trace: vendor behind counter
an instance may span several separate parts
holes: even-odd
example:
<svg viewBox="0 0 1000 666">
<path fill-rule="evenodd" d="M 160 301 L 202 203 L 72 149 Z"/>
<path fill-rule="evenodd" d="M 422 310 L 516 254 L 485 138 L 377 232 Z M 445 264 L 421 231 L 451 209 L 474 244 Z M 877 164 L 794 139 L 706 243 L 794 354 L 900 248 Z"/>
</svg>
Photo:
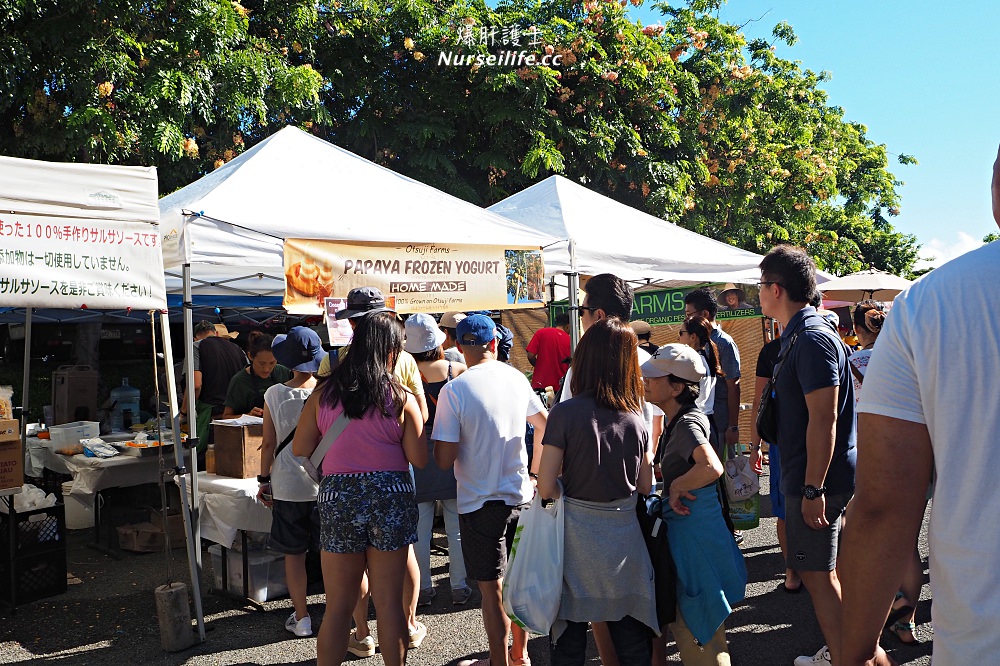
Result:
<svg viewBox="0 0 1000 666">
<path fill-rule="evenodd" d="M 273 339 L 271 335 L 261 333 L 253 337 L 248 343 L 247 353 L 250 359 L 250 365 L 233 374 L 229 382 L 224 404 L 223 418 L 236 418 L 244 414 L 252 416 L 263 417 L 264 393 L 273 385 L 283 383 L 291 379 L 293 372 L 278 363 L 271 349 Z"/>
</svg>

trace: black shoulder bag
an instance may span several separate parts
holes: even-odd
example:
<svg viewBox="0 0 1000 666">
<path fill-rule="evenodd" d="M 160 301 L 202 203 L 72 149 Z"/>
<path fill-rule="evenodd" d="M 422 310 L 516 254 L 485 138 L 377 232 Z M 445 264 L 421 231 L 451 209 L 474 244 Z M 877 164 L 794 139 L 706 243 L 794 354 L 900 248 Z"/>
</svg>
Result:
<svg viewBox="0 0 1000 666">
<path fill-rule="evenodd" d="M 297 427 L 297 426 L 290 431 L 276 449 L 274 453 L 274 458 L 277 458 L 283 449 L 291 442 L 294 437 Z"/>
<path fill-rule="evenodd" d="M 821 330 L 822 326 L 811 326 L 794 333 L 787 348 L 779 355 L 770 379 L 767 384 L 759 399 L 756 421 L 757 433 L 761 440 L 768 443 L 777 444 L 778 417 L 775 393 L 776 381 L 787 356 L 791 351 L 800 333 L 809 330 Z"/>
</svg>

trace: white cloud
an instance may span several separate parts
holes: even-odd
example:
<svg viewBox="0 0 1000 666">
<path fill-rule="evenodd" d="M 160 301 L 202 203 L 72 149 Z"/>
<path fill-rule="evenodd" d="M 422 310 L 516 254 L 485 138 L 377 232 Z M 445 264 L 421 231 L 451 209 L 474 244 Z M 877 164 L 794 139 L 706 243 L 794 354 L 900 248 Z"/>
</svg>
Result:
<svg viewBox="0 0 1000 666">
<path fill-rule="evenodd" d="M 920 258 L 916 263 L 915 268 L 920 269 L 928 267 L 937 267 L 983 245 L 981 240 L 959 230 L 953 240 L 946 240 L 935 237 L 923 245 L 920 252 Z"/>
</svg>

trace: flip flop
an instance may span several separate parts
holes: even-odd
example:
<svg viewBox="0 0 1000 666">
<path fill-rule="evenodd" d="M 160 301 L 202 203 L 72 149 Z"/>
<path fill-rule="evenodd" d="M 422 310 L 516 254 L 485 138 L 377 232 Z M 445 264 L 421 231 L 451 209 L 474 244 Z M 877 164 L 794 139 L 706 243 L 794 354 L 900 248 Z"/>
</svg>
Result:
<svg viewBox="0 0 1000 666">
<path fill-rule="evenodd" d="M 884 626 L 884 629 L 888 629 L 894 625 L 903 618 L 911 615 L 914 611 L 914 607 L 908 603 L 901 607 L 891 609 Z"/>
<path fill-rule="evenodd" d="M 885 629 L 885 633 L 889 634 L 898 641 L 905 645 L 916 645 L 921 642 L 915 637 L 916 624 L 912 622 L 897 622 Z M 902 631 L 907 631 L 914 636 L 911 640 L 905 640 L 900 633 Z"/>
</svg>

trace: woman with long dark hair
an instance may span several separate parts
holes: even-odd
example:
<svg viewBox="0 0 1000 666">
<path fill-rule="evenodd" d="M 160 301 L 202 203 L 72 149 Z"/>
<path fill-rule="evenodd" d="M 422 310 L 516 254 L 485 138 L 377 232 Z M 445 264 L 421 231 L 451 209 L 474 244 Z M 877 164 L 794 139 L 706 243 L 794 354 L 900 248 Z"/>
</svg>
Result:
<svg viewBox="0 0 1000 666">
<path fill-rule="evenodd" d="M 706 361 L 708 371 L 699 384 L 700 388 L 696 403 L 701 411 L 710 416 L 712 415 L 718 378 L 724 379 L 725 375 L 721 368 L 718 349 L 711 337 L 713 326 L 707 319 L 695 314 L 684 321 L 679 332 L 679 342 L 689 346 L 700 352 Z"/>
<path fill-rule="evenodd" d="M 649 666 L 653 631 L 658 633 L 652 566 L 635 513 L 638 493 L 649 494 L 652 486 L 651 446 L 642 414 L 643 390 L 638 370 L 637 339 L 631 327 L 617 318 L 599 320 L 590 326 L 573 354 L 571 388 L 574 397 L 553 407 L 544 435 L 537 491 L 546 499 L 561 495 L 557 479 L 561 477 L 565 506 L 564 566 L 563 593 L 557 619 L 551 633 L 551 663 L 555 666 L 577 666 L 585 663 L 587 622 L 606 622 L 620 663 L 624 666 Z"/>
<path fill-rule="evenodd" d="M 349 420 L 322 460 L 318 504 L 321 521 L 321 560 L 328 608 L 316 642 L 319 665 L 341 664 L 347 652 L 352 612 L 358 600 L 362 578 L 367 568 L 371 593 L 378 611 L 377 623 L 381 652 L 387 666 L 404 664 L 408 641 L 406 616 L 403 607 L 403 587 L 409 545 L 415 542 L 418 516 L 409 464 L 421 468 L 427 462 L 427 448 L 423 436 L 423 419 L 415 399 L 394 377 L 393 370 L 403 346 L 402 327 L 393 314 L 382 312 L 360 316 L 349 353 L 343 358 L 328 380 L 319 385 L 305 404 L 293 443 L 294 455 L 310 457 L 330 429 L 343 417 Z"/>
</svg>

